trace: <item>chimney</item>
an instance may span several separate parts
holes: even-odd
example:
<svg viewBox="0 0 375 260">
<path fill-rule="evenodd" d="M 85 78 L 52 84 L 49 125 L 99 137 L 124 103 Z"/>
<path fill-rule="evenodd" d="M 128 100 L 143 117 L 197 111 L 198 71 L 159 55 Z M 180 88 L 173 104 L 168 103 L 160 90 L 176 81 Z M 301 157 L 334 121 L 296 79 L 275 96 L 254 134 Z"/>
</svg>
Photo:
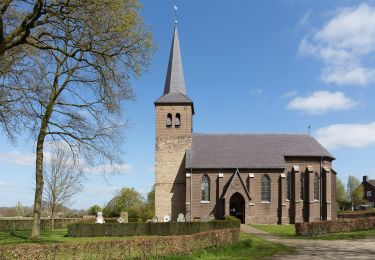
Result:
<svg viewBox="0 0 375 260">
<path fill-rule="evenodd" d="M 367 182 L 368 180 L 368 176 L 366 175 L 364 176 L 363 177 L 363 183 Z"/>
</svg>

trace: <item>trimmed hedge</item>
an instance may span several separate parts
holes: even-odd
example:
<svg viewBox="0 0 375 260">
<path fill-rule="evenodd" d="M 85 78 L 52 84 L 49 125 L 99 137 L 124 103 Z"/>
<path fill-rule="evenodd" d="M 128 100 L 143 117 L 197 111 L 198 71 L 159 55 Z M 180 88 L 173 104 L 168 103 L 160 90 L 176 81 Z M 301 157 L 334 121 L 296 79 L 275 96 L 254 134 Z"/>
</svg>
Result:
<svg viewBox="0 0 375 260">
<path fill-rule="evenodd" d="M 218 247 L 222 245 L 228 245 L 239 241 L 240 228 L 231 228 L 229 229 L 214 230 L 191 235 L 151 237 L 117 240 L 96 241 L 80 243 L 37 244 L 24 244 L 0 247 L 0 259 L 7 259 L 11 260 L 15 259 L 19 260 L 40 259 L 111 259 L 145 259 L 162 257 L 166 255 L 183 254 L 189 254 L 196 250 L 212 247 Z"/>
<path fill-rule="evenodd" d="M 14 218 L 15 219 L 0 219 L 0 231 L 4 231 L 25 230 L 31 230 L 32 224 L 32 218 L 28 218 L 26 219 L 22 218 L 18 219 Z M 60 218 L 54 220 L 54 225 L 55 229 L 65 228 L 70 224 L 80 222 L 82 221 L 82 218 L 64 218 L 60 219 Z M 51 219 L 47 218 L 49 219 L 41 219 L 41 228 L 42 230 L 51 229 Z"/>
<path fill-rule="evenodd" d="M 371 211 L 364 211 L 366 212 L 361 211 L 359 212 L 351 212 L 341 213 L 337 214 L 337 217 L 340 218 L 360 218 L 375 217 L 375 212 Z"/>
<path fill-rule="evenodd" d="M 296 234 L 303 236 L 310 236 L 325 235 L 329 233 L 356 231 L 375 229 L 375 216 L 370 218 L 363 218 L 343 219 L 339 219 L 332 221 L 327 221 L 304 223 L 296 223 L 295 226 Z"/>
<path fill-rule="evenodd" d="M 202 222 L 180 222 L 158 223 L 113 223 L 97 224 L 79 223 L 68 225 L 68 236 L 77 237 L 89 237 L 112 236 L 134 236 L 157 235 L 161 236 L 180 235 L 184 235 L 197 233 L 211 230 L 215 230 L 233 228 L 240 228 L 240 221 L 222 220 L 214 220 L 216 221 Z"/>
</svg>

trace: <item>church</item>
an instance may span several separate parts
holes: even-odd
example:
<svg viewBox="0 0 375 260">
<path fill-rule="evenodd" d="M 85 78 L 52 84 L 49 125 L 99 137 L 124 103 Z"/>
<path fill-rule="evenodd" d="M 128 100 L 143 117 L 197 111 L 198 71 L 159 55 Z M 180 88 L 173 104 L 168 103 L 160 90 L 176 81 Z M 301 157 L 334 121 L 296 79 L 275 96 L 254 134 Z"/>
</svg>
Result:
<svg viewBox="0 0 375 260">
<path fill-rule="evenodd" d="M 212 219 L 222 219 L 227 215 L 235 216 L 243 223 L 284 224 L 336 219 L 336 173 L 332 167 L 332 162 L 335 158 L 313 137 L 303 134 L 202 134 L 193 132 L 194 102 L 187 96 L 186 91 L 178 33 L 177 23 L 175 24 L 163 95 L 155 101 L 156 118 L 155 173 L 155 214 L 160 222 L 170 219 L 175 222 L 180 213 L 184 214 L 186 221 L 208 221 Z"/>
</svg>

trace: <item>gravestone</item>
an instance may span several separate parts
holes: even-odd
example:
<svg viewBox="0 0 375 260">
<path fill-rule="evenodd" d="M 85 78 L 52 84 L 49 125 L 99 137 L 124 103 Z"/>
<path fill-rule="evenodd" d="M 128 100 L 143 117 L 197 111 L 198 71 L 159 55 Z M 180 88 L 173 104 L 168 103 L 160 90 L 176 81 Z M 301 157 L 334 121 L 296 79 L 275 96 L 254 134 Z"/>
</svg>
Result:
<svg viewBox="0 0 375 260">
<path fill-rule="evenodd" d="M 106 223 L 105 222 L 104 217 L 103 218 L 102 212 L 98 212 L 97 215 L 95 223 L 102 224 Z"/>
<path fill-rule="evenodd" d="M 177 222 L 185 222 L 185 218 L 183 213 L 179 213 L 178 215 Z"/>
<path fill-rule="evenodd" d="M 171 220 L 171 216 L 169 215 L 164 215 L 163 220 L 163 222 L 170 222 Z"/>
<path fill-rule="evenodd" d="M 122 224 L 123 223 L 128 223 L 128 212 L 122 212 L 121 211 L 120 216 L 123 220 Z"/>
</svg>

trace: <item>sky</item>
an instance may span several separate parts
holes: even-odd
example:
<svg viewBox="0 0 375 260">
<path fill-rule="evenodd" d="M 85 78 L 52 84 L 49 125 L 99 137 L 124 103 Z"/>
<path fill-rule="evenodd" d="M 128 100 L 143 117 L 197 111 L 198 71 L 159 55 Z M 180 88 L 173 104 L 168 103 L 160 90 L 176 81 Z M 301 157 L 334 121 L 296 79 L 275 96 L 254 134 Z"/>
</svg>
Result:
<svg viewBox="0 0 375 260">
<path fill-rule="evenodd" d="M 194 133 L 307 133 L 310 124 L 310 133 L 336 157 L 333 167 L 338 173 L 338 177 L 345 182 L 349 174 L 355 175 L 361 181 L 364 174 L 375 180 L 375 77 L 375 1 L 319 0 L 293 0 L 255 1 L 194 0 L 158 1 L 144 0 L 141 15 L 152 30 L 157 48 L 147 71 L 141 78 L 132 80 L 137 99 L 126 104 L 123 109 L 130 126 L 125 132 L 123 162 L 120 173 L 106 176 L 94 169 L 87 173 L 84 190 L 74 198 L 71 207 L 81 209 L 97 204 L 102 206 L 112 198 L 116 191 L 123 187 L 133 187 L 145 196 L 154 183 L 155 145 L 155 114 L 154 101 L 162 95 L 173 30 L 174 18 L 173 3 L 178 6 L 177 17 L 187 93 L 195 104 Z M 0 206 L 15 206 L 18 201 L 27 206 L 32 205 L 34 196 L 34 141 L 20 135 L 16 144 L 10 143 L 4 135 L 0 135 Z"/>
</svg>

